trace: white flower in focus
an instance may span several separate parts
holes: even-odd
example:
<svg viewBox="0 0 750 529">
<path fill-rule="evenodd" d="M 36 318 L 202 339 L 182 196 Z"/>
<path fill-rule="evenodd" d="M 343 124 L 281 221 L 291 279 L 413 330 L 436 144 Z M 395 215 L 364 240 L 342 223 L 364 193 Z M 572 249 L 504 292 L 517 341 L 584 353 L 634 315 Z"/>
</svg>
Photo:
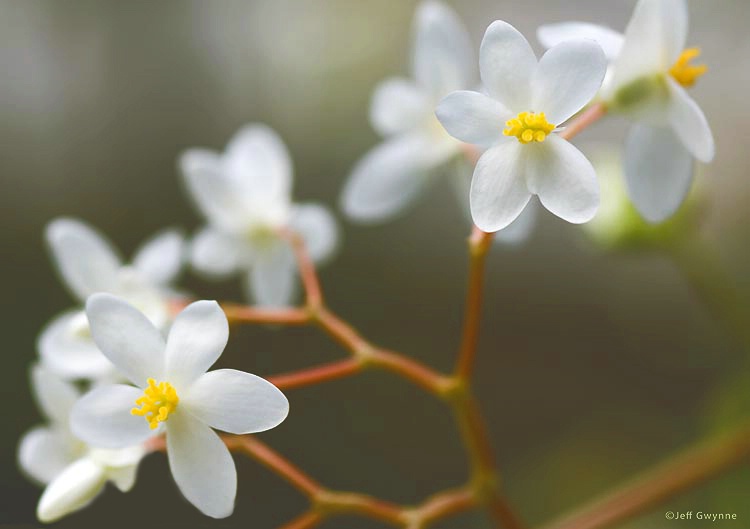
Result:
<svg viewBox="0 0 750 529">
<path fill-rule="evenodd" d="M 172 293 L 170 285 L 182 268 L 183 238 L 177 230 L 164 230 L 143 244 L 136 253 L 130 265 L 125 265 L 108 240 L 87 224 L 75 219 L 60 218 L 51 222 L 46 228 L 46 237 L 55 264 L 64 282 L 73 295 L 83 304 L 92 293 L 109 292 L 123 297 L 143 310 L 152 322 L 163 330 L 168 326 L 170 319 L 168 300 Z M 91 338 L 85 313 L 82 309 L 72 309 L 54 318 L 41 333 L 38 340 L 38 347 L 42 362 L 49 369 L 63 377 L 71 379 L 86 378 L 97 379 L 114 375 L 113 365 L 101 354 Z"/>
<path fill-rule="evenodd" d="M 228 340 L 228 322 L 221 308 L 214 301 L 199 301 L 191 304 L 176 317 L 166 341 L 146 316 L 124 301 L 109 294 L 98 294 L 88 298 L 87 313 L 94 339 L 102 351 L 136 387 L 122 384 L 96 387 L 75 404 L 71 417 L 71 428 L 78 437 L 97 446 L 114 448 L 141 443 L 153 435 L 165 432 L 170 469 L 178 486 L 185 497 L 206 515 L 217 518 L 229 516 L 233 510 L 237 484 L 234 462 L 226 446 L 212 428 L 236 434 L 255 433 L 276 427 L 288 414 L 288 401 L 277 388 L 260 377 L 232 369 L 206 370 L 219 358 Z"/>
<path fill-rule="evenodd" d="M 437 169 L 462 152 L 462 144 L 447 135 L 435 118 L 434 107 L 449 92 L 470 87 L 474 81 L 471 68 L 472 49 L 468 34 L 455 13 L 441 2 L 429 1 L 421 3 L 415 16 L 412 67 L 412 78 L 391 78 L 384 81 L 377 87 L 373 95 L 370 114 L 372 125 L 386 140 L 367 153 L 354 168 L 344 188 L 341 198 L 341 207 L 348 217 L 359 222 L 375 222 L 387 220 L 411 205 L 437 173 Z"/>
<path fill-rule="evenodd" d="M 276 133 L 264 125 L 255 124 L 244 127 L 232 138 L 223 154 L 203 149 L 190 149 L 181 155 L 179 165 L 189 191 L 197 207 L 208 221 L 208 225 L 195 236 L 191 250 L 191 262 L 198 271 L 216 277 L 224 277 L 244 272 L 248 297 L 265 306 L 285 306 L 292 300 L 297 286 L 295 257 L 288 241 L 280 233 L 288 229 L 301 236 L 313 261 L 320 262 L 332 254 L 337 244 L 338 232 L 335 220 L 326 208 L 317 204 L 295 204 L 291 202 L 292 164 L 286 148 Z"/>
<path fill-rule="evenodd" d="M 715 147 L 712 133 L 703 112 L 686 91 L 707 70 L 706 66 L 690 64 L 701 52 L 696 48 L 685 48 L 688 25 L 687 7 L 684 0 L 639 0 L 624 36 L 610 29 L 591 24 L 574 22 L 542 26 L 537 33 L 544 46 L 552 46 L 572 38 L 586 37 L 596 40 L 602 45 L 612 63 L 601 95 L 611 109 L 629 114 L 636 122 L 625 143 L 624 169 L 629 194 L 639 212 L 650 222 L 661 222 L 673 214 L 688 195 L 693 176 L 693 157 L 705 163 L 714 159 Z"/>
<path fill-rule="evenodd" d="M 143 446 L 126 447 L 118 450 L 105 450 L 91 447 L 75 437 L 69 429 L 69 414 L 79 395 L 76 388 L 43 368 L 37 366 L 32 369 L 32 389 L 38 404 L 49 423 L 43 426 L 37 426 L 23 436 L 19 444 L 18 457 L 21 468 L 34 480 L 47 486 L 37 506 L 37 515 L 40 521 L 49 523 L 85 506 L 103 490 L 106 483 L 110 481 L 123 492 L 129 491 L 134 483 L 138 464 L 145 453 Z"/>
<path fill-rule="evenodd" d="M 470 194 L 471 213 L 476 225 L 484 231 L 495 232 L 507 226 L 520 215 L 533 195 L 538 195 L 541 202 L 549 211 L 570 222 L 581 223 L 590 220 L 596 212 L 599 200 L 599 192 L 593 167 L 581 152 L 555 133 L 559 126 L 584 107 L 599 90 L 606 70 L 606 60 L 600 47 L 591 40 L 568 41 L 551 49 L 538 61 L 528 42 L 514 27 L 502 21 L 495 21 L 487 29 L 480 48 L 480 72 L 487 94 L 469 91 L 456 91 L 439 103 L 436 114 L 449 133 L 460 140 L 490 148 L 480 157 L 474 171 Z"/>
</svg>

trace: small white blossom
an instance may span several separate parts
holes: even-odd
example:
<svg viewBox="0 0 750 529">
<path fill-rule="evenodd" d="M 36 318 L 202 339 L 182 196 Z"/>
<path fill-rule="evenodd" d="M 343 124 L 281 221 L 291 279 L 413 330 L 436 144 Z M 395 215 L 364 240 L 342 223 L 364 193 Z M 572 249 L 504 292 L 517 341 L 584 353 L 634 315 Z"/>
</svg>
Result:
<svg viewBox="0 0 750 529">
<path fill-rule="evenodd" d="M 700 51 L 696 48 L 685 49 L 688 25 L 687 5 L 684 0 L 639 0 L 624 36 L 608 28 L 586 23 L 573 22 L 543 26 L 538 31 L 540 42 L 549 47 L 569 39 L 584 37 L 598 40 L 612 63 L 601 95 L 611 109 L 629 114 L 636 121 L 625 144 L 624 169 L 629 194 L 639 212 L 650 222 L 660 222 L 672 215 L 688 195 L 693 176 L 693 157 L 703 162 L 712 161 L 715 151 L 713 136 L 703 112 L 686 91 L 706 70 L 706 66 L 690 64 Z"/>
<path fill-rule="evenodd" d="M 131 264 L 125 265 L 116 251 L 106 238 L 90 226 L 76 219 L 60 218 L 50 223 L 46 230 L 46 238 L 55 264 L 63 281 L 75 298 L 83 304 L 89 295 L 98 292 L 108 292 L 122 296 L 141 308 L 154 324 L 165 330 L 170 319 L 168 300 L 172 293 L 170 285 L 182 268 L 183 236 L 175 230 L 165 230 L 147 241 L 136 253 Z M 42 362 L 49 369 L 66 378 L 87 378 L 97 379 L 113 375 L 113 366 L 99 351 L 91 338 L 85 313 L 82 309 L 73 309 L 58 315 L 45 328 L 38 338 L 38 347 Z"/>
<path fill-rule="evenodd" d="M 223 154 L 204 149 L 189 149 L 180 158 L 179 163 L 187 188 L 197 207 L 208 221 L 208 225 L 195 236 L 191 250 L 191 262 L 198 271 L 218 278 L 243 273 L 248 297 L 265 306 L 285 306 L 292 300 L 297 286 L 295 257 L 288 241 L 282 235 L 282 230 L 291 230 L 303 237 L 312 260 L 318 263 L 332 255 L 337 243 L 338 232 L 335 220 L 326 208 L 317 204 L 295 204 L 291 202 L 292 164 L 287 149 L 276 133 L 264 125 L 255 124 L 244 127 L 232 138 Z"/>
<path fill-rule="evenodd" d="M 462 144 L 447 135 L 435 118 L 434 109 L 442 97 L 455 90 L 469 88 L 473 83 L 471 64 L 472 48 L 468 34 L 456 14 L 441 2 L 429 1 L 421 3 L 415 16 L 412 67 L 412 78 L 391 78 L 384 81 L 376 88 L 372 99 L 370 117 L 373 126 L 386 140 L 367 153 L 356 165 L 346 183 L 341 198 L 341 207 L 348 217 L 359 222 L 375 222 L 387 220 L 411 205 L 447 162 L 461 153 Z"/>
<path fill-rule="evenodd" d="M 515 28 L 503 21 L 495 21 L 487 29 L 480 48 L 480 72 L 487 94 L 469 91 L 455 91 L 440 102 L 436 114 L 449 133 L 460 140 L 488 148 L 480 158 L 475 168 L 470 192 L 471 213 L 476 225 L 484 231 L 493 232 L 508 226 L 524 210 L 532 195 L 538 195 L 541 202 L 549 211 L 570 222 L 581 223 L 590 220 L 596 212 L 600 195 L 594 169 L 582 153 L 555 133 L 562 124 L 586 105 L 599 90 L 606 70 L 606 60 L 600 47 L 591 40 L 568 41 L 551 49 L 538 61 L 528 42 Z"/>
<path fill-rule="evenodd" d="M 185 497 L 206 515 L 217 518 L 229 516 L 233 511 L 237 485 L 236 470 L 228 449 L 212 428 L 236 434 L 255 433 L 276 427 L 288 414 L 288 401 L 277 388 L 260 377 L 231 369 L 207 370 L 218 359 L 227 343 L 229 330 L 226 316 L 215 301 L 199 301 L 191 304 L 176 317 L 166 340 L 148 318 L 127 302 L 108 294 L 96 294 L 87 301 L 87 312 L 94 340 L 105 355 L 136 387 L 122 384 L 96 387 L 75 404 L 71 416 L 71 428 L 75 435 L 96 446 L 114 448 L 141 443 L 155 434 L 166 433 L 167 452 L 173 477 Z"/>
<path fill-rule="evenodd" d="M 139 445 L 113 450 L 98 449 L 84 443 L 72 434 L 69 427 L 69 413 L 79 396 L 78 389 L 38 365 L 32 369 L 32 389 L 38 405 L 49 423 L 34 428 L 23 436 L 19 444 L 18 457 L 21 468 L 34 480 L 46 486 L 37 507 L 37 516 L 41 522 L 51 522 L 85 506 L 103 490 L 106 483 L 110 481 L 123 492 L 130 490 L 134 483 L 138 464 L 145 453 L 145 449 Z"/>
</svg>

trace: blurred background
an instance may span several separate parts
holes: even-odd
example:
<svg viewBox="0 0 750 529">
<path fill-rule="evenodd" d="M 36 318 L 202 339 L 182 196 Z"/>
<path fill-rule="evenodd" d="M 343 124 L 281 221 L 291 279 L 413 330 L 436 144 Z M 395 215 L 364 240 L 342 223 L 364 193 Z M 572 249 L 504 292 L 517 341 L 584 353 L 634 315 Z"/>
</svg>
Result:
<svg viewBox="0 0 750 529">
<path fill-rule="evenodd" d="M 10 527 L 33 527 L 40 490 L 21 475 L 14 456 L 20 435 L 42 420 L 31 399 L 27 378 L 39 330 L 52 316 L 74 304 L 53 271 L 43 241 L 44 225 L 58 215 L 77 216 L 103 230 L 127 257 L 143 239 L 165 226 L 182 226 L 188 233 L 201 224 L 178 179 L 175 158 L 187 146 L 221 148 L 242 124 L 257 121 L 269 124 L 285 138 L 295 162 L 295 199 L 336 205 L 340 188 L 356 160 L 379 140 L 367 122 L 370 91 L 383 77 L 407 73 L 414 0 L 279 0 L 167 1 L 5 0 L 0 3 L 0 195 L 3 367 L 0 371 L 4 421 L 0 441 L 0 523 Z M 490 257 L 484 323 L 477 374 L 477 393 L 486 413 L 507 492 L 527 521 L 538 524 L 609 488 L 701 436 L 749 415 L 748 353 L 704 307 L 674 261 L 656 252 L 615 253 L 598 250 L 579 229 L 545 213 L 530 240 L 520 247 L 494 247 Z M 467 464 L 451 417 L 441 404 L 387 373 L 369 372 L 355 378 L 288 393 L 292 411 L 288 421 L 261 437 L 331 488 L 361 490 L 398 502 L 417 502 L 434 491 L 464 482 Z M 355 226 L 341 219 L 344 246 L 321 274 L 330 305 L 374 341 L 445 370 L 452 366 L 458 344 L 466 273 L 465 240 L 469 229 L 448 183 L 443 181 L 404 217 L 379 227 Z M 744 297 L 750 260 L 747 239 L 750 152 L 746 147 L 750 108 L 747 102 L 750 4 L 744 0 L 703 2 L 691 1 L 690 45 L 700 45 L 710 71 L 692 92 L 712 124 L 719 152 L 713 164 L 699 171 L 706 209 L 697 234 Z M 240 482 L 235 516 L 219 522 L 205 518 L 181 498 L 161 453 L 144 459 L 135 489 L 126 496 L 110 487 L 88 508 L 59 522 L 59 527 L 245 527 L 272 528 L 300 514 L 307 504 L 295 491 L 252 461 L 237 457 Z M 533 37 L 537 24 L 575 19 L 604 23 L 622 31 L 635 1 L 449 0 L 465 21 L 477 47 L 487 24 L 500 17 L 517 26 L 542 51 Z M 315 330 L 248 327 L 234 332 L 220 364 L 266 375 L 342 357 L 345 353 Z M 740 522 L 724 522 L 736 528 L 750 524 L 750 472 L 745 465 L 630 524 L 629 528 L 698 527 L 696 521 L 664 521 L 665 510 L 737 512 Z M 201 297 L 241 301 L 237 282 L 208 284 L 187 273 L 182 284 Z M 623 138 L 626 122 L 613 118 L 582 135 L 581 141 Z M 482 515 L 470 515 L 444 522 L 443 527 L 489 528 Z M 341 518 L 328 521 L 325 527 L 380 527 L 370 520 Z"/>
</svg>

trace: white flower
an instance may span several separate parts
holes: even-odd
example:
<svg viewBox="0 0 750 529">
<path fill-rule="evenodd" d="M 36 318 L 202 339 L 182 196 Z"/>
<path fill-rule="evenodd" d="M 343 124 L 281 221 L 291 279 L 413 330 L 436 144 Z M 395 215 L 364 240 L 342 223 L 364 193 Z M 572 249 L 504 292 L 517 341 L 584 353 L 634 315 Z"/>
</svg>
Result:
<svg viewBox="0 0 750 529">
<path fill-rule="evenodd" d="M 318 262 L 328 258 L 336 248 L 338 235 L 336 222 L 326 208 L 317 204 L 295 204 L 291 202 L 292 170 L 291 160 L 286 148 L 276 133 L 264 125 L 255 124 L 244 127 L 230 141 L 223 154 L 203 149 L 191 149 L 182 154 L 179 164 L 188 189 L 197 207 L 208 221 L 208 225 L 196 235 L 191 247 L 191 262 L 198 271 L 216 277 L 223 277 L 243 272 L 245 276 L 248 297 L 265 306 L 284 306 L 292 300 L 297 284 L 295 258 L 289 243 L 280 233 L 287 228 L 303 237 L 312 260 Z"/>
<path fill-rule="evenodd" d="M 83 304 L 92 293 L 107 292 L 119 295 L 141 308 L 156 325 L 163 329 L 168 325 L 170 318 L 167 301 L 172 293 L 169 284 L 176 278 L 182 266 L 183 236 L 175 230 L 164 230 L 142 245 L 130 265 L 125 265 L 110 243 L 100 233 L 81 221 L 67 218 L 59 218 L 50 223 L 45 232 L 54 262 L 63 281 L 75 297 Z M 72 309 L 54 318 L 41 333 L 38 340 L 38 349 L 44 365 L 65 378 L 101 378 L 113 375 L 113 366 L 99 351 L 91 338 L 85 313 L 82 309 Z"/>
<path fill-rule="evenodd" d="M 540 27 L 538 35 L 544 45 L 551 46 L 572 38 L 588 37 L 597 40 L 605 50 L 612 63 L 602 94 L 610 109 L 630 114 L 637 122 L 632 128 L 625 145 L 624 168 L 629 194 L 639 212 L 650 222 L 660 222 L 673 214 L 687 196 L 693 177 L 693 157 L 703 162 L 712 161 L 715 151 L 713 136 L 703 112 L 686 91 L 706 70 L 706 66 L 689 63 L 700 53 L 697 48 L 685 49 L 688 24 L 687 6 L 684 0 L 639 0 L 624 36 L 610 29 L 591 24 L 574 22 Z"/>
<path fill-rule="evenodd" d="M 254 375 L 229 369 L 205 372 L 219 358 L 228 340 L 228 325 L 225 315 L 215 301 L 199 301 L 191 304 L 177 316 L 165 341 L 158 329 L 139 311 L 121 299 L 108 294 L 96 294 L 87 301 L 87 313 L 94 339 L 102 351 L 136 387 L 122 384 L 96 387 L 75 404 L 71 416 L 71 429 L 80 438 L 96 446 L 114 448 L 139 443 L 165 430 L 170 469 L 178 486 L 187 499 L 208 516 L 222 518 L 232 514 L 236 492 L 236 469 L 228 449 L 211 427 L 236 434 L 254 433 L 276 427 L 288 414 L 288 402 L 282 393 L 270 383 Z"/>
<path fill-rule="evenodd" d="M 439 105 L 436 114 L 449 133 L 460 140 L 490 148 L 480 158 L 475 168 L 470 193 L 471 212 L 476 225 L 484 231 L 493 232 L 508 226 L 524 210 L 532 195 L 538 195 L 541 202 L 549 211 L 570 222 L 581 223 L 592 219 L 598 205 L 599 195 L 594 169 L 582 153 L 555 133 L 557 128 L 586 105 L 599 89 L 606 70 L 606 60 L 600 47 L 591 40 L 568 41 L 551 49 L 538 61 L 528 42 L 514 27 L 502 21 L 495 21 L 487 29 L 480 48 L 480 74 L 488 95 L 470 91 L 458 91 L 447 96 Z"/>
<path fill-rule="evenodd" d="M 362 222 L 383 221 L 397 214 L 413 203 L 437 173 L 437 169 L 461 152 L 462 144 L 447 135 L 435 118 L 434 109 L 442 97 L 455 90 L 468 88 L 473 82 L 471 63 L 472 49 L 468 34 L 455 13 L 442 3 L 431 1 L 421 3 L 415 16 L 412 79 L 392 78 L 383 81 L 376 89 L 372 99 L 370 116 L 373 127 L 387 139 L 365 155 L 354 168 L 344 188 L 341 198 L 341 207 L 349 218 Z"/>
<path fill-rule="evenodd" d="M 115 450 L 106 450 L 94 448 L 77 439 L 71 432 L 68 425 L 70 411 L 79 395 L 76 388 L 42 367 L 33 367 L 32 372 L 32 388 L 38 404 L 49 424 L 34 428 L 23 436 L 19 445 L 18 456 L 21 467 L 30 477 L 42 484 L 47 485 L 37 507 L 37 515 L 41 522 L 51 522 L 85 506 L 102 491 L 108 480 L 125 493 L 134 483 L 138 464 L 145 453 L 145 449 L 138 445 Z"/>
</svg>

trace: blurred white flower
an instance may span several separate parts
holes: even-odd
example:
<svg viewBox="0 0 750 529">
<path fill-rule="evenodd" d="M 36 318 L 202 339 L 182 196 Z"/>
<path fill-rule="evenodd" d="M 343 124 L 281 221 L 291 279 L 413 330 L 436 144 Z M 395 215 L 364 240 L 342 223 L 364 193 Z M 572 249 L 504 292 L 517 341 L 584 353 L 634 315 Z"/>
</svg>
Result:
<svg viewBox="0 0 750 529">
<path fill-rule="evenodd" d="M 694 65 L 690 62 L 700 54 L 697 48 L 685 48 L 688 25 L 687 7 L 684 0 L 639 0 L 624 36 L 610 29 L 586 23 L 572 22 L 539 27 L 538 37 L 545 46 L 553 46 L 572 38 L 591 38 L 601 44 L 612 64 L 602 91 L 602 96 L 612 110 L 627 113 L 636 121 L 625 143 L 624 170 L 629 194 L 639 212 L 650 222 L 661 222 L 673 214 L 688 195 L 693 175 L 693 157 L 703 162 L 712 161 L 715 151 L 713 136 L 703 112 L 686 91 L 708 69 L 703 65 Z"/>
<path fill-rule="evenodd" d="M 238 434 L 254 433 L 276 427 L 288 414 L 288 401 L 277 388 L 260 377 L 232 369 L 206 370 L 221 356 L 228 339 L 228 321 L 216 301 L 199 301 L 191 304 L 176 317 L 166 340 L 145 315 L 123 300 L 108 294 L 96 294 L 88 299 L 87 312 L 93 337 L 100 349 L 136 387 L 121 384 L 96 387 L 75 404 L 71 416 L 71 429 L 78 437 L 96 446 L 115 448 L 139 443 L 166 430 L 167 451 L 171 471 L 178 486 L 187 499 L 206 515 L 217 518 L 229 516 L 233 510 L 237 484 L 235 466 L 228 449 L 212 428 Z"/>
<path fill-rule="evenodd" d="M 145 453 L 143 446 L 132 446 L 114 450 L 105 450 L 91 447 L 75 437 L 69 429 L 69 414 L 79 394 L 76 388 L 42 367 L 36 366 L 32 370 L 32 389 L 38 405 L 48 421 L 46 425 L 35 427 L 24 435 L 19 444 L 18 457 L 21 468 L 32 478 L 46 487 L 37 507 L 37 516 L 41 522 L 51 522 L 85 506 L 102 491 L 106 483 L 110 481 L 123 492 L 128 491 L 134 483 L 138 464 Z"/>
<path fill-rule="evenodd" d="M 455 13 L 441 2 L 429 1 L 421 3 L 415 16 L 412 67 L 412 79 L 392 78 L 383 81 L 374 92 L 371 105 L 370 117 L 373 127 L 387 139 L 364 156 L 354 168 L 345 185 L 341 198 L 341 207 L 348 217 L 359 222 L 375 222 L 387 220 L 411 205 L 437 173 L 437 169 L 461 152 L 462 144 L 447 135 L 435 118 L 434 109 L 441 98 L 453 91 L 470 87 L 474 81 L 471 66 L 472 49 L 468 34 Z"/>
<path fill-rule="evenodd" d="M 98 292 L 107 292 L 119 295 L 141 308 L 153 323 L 164 330 L 169 325 L 170 317 L 167 301 L 172 293 L 170 284 L 180 272 L 183 259 L 183 236 L 176 230 L 163 230 L 140 247 L 130 265 L 125 265 L 108 240 L 90 226 L 78 220 L 67 218 L 60 218 L 51 222 L 46 229 L 46 237 L 53 259 L 63 281 L 74 296 L 83 304 L 89 295 Z M 82 309 L 72 309 L 54 318 L 43 330 L 38 339 L 38 347 L 42 362 L 49 369 L 67 379 L 110 377 L 114 372 L 113 366 L 99 351 L 91 338 L 85 313 Z"/>
<path fill-rule="evenodd" d="M 295 204 L 291 202 L 292 166 L 286 147 L 276 133 L 264 125 L 254 124 L 242 128 L 230 141 L 224 153 L 201 149 L 190 149 L 181 155 L 179 164 L 188 189 L 197 207 L 209 222 L 195 237 L 191 249 L 191 262 L 198 271 L 218 278 L 244 272 L 248 297 L 265 306 L 284 306 L 292 300 L 297 286 L 295 257 L 287 239 L 282 236 L 282 230 L 290 230 L 303 237 L 312 260 L 318 263 L 332 254 L 337 244 L 338 230 L 334 218 L 326 208 L 317 204 Z"/>
<path fill-rule="evenodd" d="M 484 231 L 493 232 L 508 226 L 523 211 L 533 194 L 538 195 L 542 204 L 553 213 L 569 222 L 580 223 L 590 220 L 596 212 L 599 200 L 599 191 L 593 167 L 579 150 L 554 133 L 560 125 L 584 107 L 599 90 L 606 70 L 606 59 L 600 47 L 594 42 L 585 40 L 569 41 L 551 49 L 538 61 L 528 42 L 514 27 L 502 21 L 495 21 L 487 29 L 480 48 L 480 71 L 483 84 L 489 95 L 470 91 L 453 92 L 441 101 L 436 112 L 439 119 L 449 133 L 460 140 L 488 148 L 475 167 L 470 194 L 471 213 L 476 225 Z"/>
</svg>

